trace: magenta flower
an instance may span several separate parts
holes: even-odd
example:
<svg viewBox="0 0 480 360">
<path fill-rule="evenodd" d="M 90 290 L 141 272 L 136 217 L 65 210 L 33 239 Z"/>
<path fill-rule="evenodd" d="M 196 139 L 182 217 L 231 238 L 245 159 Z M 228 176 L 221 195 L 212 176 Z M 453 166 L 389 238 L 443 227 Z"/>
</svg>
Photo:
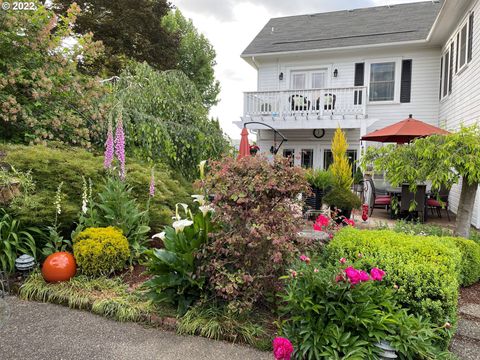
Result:
<svg viewBox="0 0 480 360">
<path fill-rule="evenodd" d="M 384 276 L 385 276 L 385 272 L 382 270 L 375 267 L 376 268 L 371 269 L 370 273 L 371 277 L 374 281 L 382 281 Z"/>
<path fill-rule="evenodd" d="M 154 170 L 152 167 L 151 174 L 149 190 L 149 193 L 150 197 L 154 197 L 155 193 L 155 181 L 154 174 Z"/>
<path fill-rule="evenodd" d="M 328 217 L 322 214 L 320 214 L 317 218 L 313 226 L 315 231 L 322 231 L 329 225 L 330 221 Z"/>
<path fill-rule="evenodd" d="M 290 341 L 286 338 L 280 337 L 276 337 L 273 341 L 273 355 L 274 353 L 275 360 L 289 360 L 291 359 L 291 355 L 293 352 L 293 346 Z"/>
<path fill-rule="evenodd" d="M 300 260 L 308 264 L 310 263 L 310 259 L 309 257 L 305 255 L 301 255 L 300 258 Z"/>
<path fill-rule="evenodd" d="M 345 259 L 347 258 L 342 257 L 339 261 L 341 264 L 345 264 L 347 260 Z"/>
<path fill-rule="evenodd" d="M 360 281 L 363 282 L 369 281 L 370 279 L 370 277 L 368 273 L 364 271 L 360 270 L 358 271 L 359 273 Z"/>
<path fill-rule="evenodd" d="M 105 143 L 104 162 L 104 168 L 106 169 L 110 169 L 113 161 L 114 155 L 114 145 L 113 132 L 111 122 L 109 122 L 108 127 L 107 134 L 107 138 Z"/>
<path fill-rule="evenodd" d="M 352 285 L 354 285 L 360 282 L 361 280 L 359 271 L 354 268 L 351 266 L 345 269 L 345 273 L 348 279 Z"/>
<path fill-rule="evenodd" d="M 123 181 L 125 178 L 125 136 L 123 126 L 122 118 L 120 117 L 117 123 L 116 131 L 115 136 L 115 154 L 120 164 L 120 177 Z"/>
</svg>

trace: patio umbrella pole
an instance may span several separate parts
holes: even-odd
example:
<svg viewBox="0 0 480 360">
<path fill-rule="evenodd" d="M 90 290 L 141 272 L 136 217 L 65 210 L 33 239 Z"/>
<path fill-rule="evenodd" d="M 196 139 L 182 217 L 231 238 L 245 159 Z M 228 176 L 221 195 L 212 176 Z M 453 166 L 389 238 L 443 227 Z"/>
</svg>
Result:
<svg viewBox="0 0 480 360">
<path fill-rule="evenodd" d="M 252 121 L 250 122 L 245 122 L 244 124 L 244 128 L 245 128 L 250 124 L 258 124 L 269 128 L 274 131 L 274 135 L 279 134 L 282 139 L 282 140 L 278 146 L 279 147 L 273 148 L 272 154 L 276 155 L 282 144 L 288 140 L 283 134 L 271 126 L 267 124 L 260 122 Z"/>
</svg>

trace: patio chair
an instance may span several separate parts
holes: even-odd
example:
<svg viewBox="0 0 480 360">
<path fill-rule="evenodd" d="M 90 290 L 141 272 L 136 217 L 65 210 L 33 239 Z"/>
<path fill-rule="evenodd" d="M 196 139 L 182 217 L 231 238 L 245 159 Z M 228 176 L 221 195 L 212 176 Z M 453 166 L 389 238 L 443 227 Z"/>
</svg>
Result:
<svg viewBox="0 0 480 360">
<path fill-rule="evenodd" d="M 402 186 L 400 210 L 402 214 L 406 214 L 407 220 L 413 220 L 414 213 L 417 213 L 419 221 L 423 223 L 426 219 L 426 185 L 418 185 L 415 193 L 411 192 L 408 184 L 403 184 Z M 410 211 L 410 205 L 412 201 L 416 201 L 416 207 L 414 211 Z"/>
<path fill-rule="evenodd" d="M 373 179 L 369 179 L 368 178 L 367 183 L 370 188 L 370 200 L 369 204 L 370 210 L 370 216 L 372 215 L 374 208 L 383 208 L 387 210 L 388 211 L 391 206 L 391 202 L 392 200 L 391 195 L 378 193 L 378 192 L 375 187 Z"/>
<path fill-rule="evenodd" d="M 449 197 L 450 189 L 443 187 L 441 187 L 439 191 L 432 196 L 427 199 L 427 207 L 430 209 L 433 216 L 435 209 L 439 218 L 441 218 L 441 211 L 443 207 L 446 210 L 448 221 L 450 221 L 449 210 Z"/>
<path fill-rule="evenodd" d="M 336 99 L 336 95 L 335 94 L 327 93 L 324 96 L 324 110 L 328 110 L 332 111 L 335 110 Z M 316 106 L 315 110 L 319 111 L 321 106 L 321 99 L 319 96 L 316 101 Z"/>
<path fill-rule="evenodd" d="M 291 110 L 294 111 L 305 111 L 310 109 L 311 102 L 305 97 L 301 95 L 297 94 L 291 95 L 288 99 L 291 105 Z"/>
</svg>

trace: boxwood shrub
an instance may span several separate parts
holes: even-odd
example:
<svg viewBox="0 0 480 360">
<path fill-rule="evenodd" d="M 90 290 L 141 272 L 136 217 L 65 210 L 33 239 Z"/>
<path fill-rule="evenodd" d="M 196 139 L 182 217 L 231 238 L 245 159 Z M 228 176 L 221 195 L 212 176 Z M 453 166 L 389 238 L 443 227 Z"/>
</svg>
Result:
<svg viewBox="0 0 480 360">
<path fill-rule="evenodd" d="M 442 240 L 449 246 L 455 245 L 461 253 L 461 271 L 460 284 L 463 286 L 468 286 L 472 285 L 476 283 L 480 280 L 480 245 L 474 241 L 459 237 L 443 237 Z"/>
<path fill-rule="evenodd" d="M 462 253 L 455 244 L 455 240 L 446 238 L 409 235 L 387 230 L 359 230 L 351 227 L 347 227 L 338 233 L 328 246 L 328 253 L 329 261 L 333 263 L 344 257 L 356 263 L 356 266 L 370 268 L 376 266 L 385 270 L 388 274 L 387 279 L 390 286 L 398 286 L 398 300 L 415 314 L 424 316 L 441 325 L 446 322 L 455 322 L 460 281 L 462 281 L 462 271 L 466 274 L 462 266 Z M 472 275 L 468 273 L 469 280 Z"/>
</svg>

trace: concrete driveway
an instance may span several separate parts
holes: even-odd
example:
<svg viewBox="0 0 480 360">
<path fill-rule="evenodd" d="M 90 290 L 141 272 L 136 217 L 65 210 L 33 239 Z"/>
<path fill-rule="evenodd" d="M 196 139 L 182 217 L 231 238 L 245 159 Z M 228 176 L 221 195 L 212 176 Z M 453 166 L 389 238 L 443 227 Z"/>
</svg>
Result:
<svg viewBox="0 0 480 360">
<path fill-rule="evenodd" d="M 0 359 L 5 360 L 58 360 L 62 359 L 69 360 L 149 359 L 182 360 L 186 359 L 201 360 L 242 359 L 240 360 L 272 360 L 273 356 L 269 353 L 261 352 L 247 347 L 190 336 L 179 336 L 174 333 L 146 327 L 133 323 L 120 323 L 83 311 L 74 310 L 58 305 L 22 301 L 14 297 L 6 298 L 10 311 L 10 317 L 6 323 L 0 323 Z"/>
</svg>

